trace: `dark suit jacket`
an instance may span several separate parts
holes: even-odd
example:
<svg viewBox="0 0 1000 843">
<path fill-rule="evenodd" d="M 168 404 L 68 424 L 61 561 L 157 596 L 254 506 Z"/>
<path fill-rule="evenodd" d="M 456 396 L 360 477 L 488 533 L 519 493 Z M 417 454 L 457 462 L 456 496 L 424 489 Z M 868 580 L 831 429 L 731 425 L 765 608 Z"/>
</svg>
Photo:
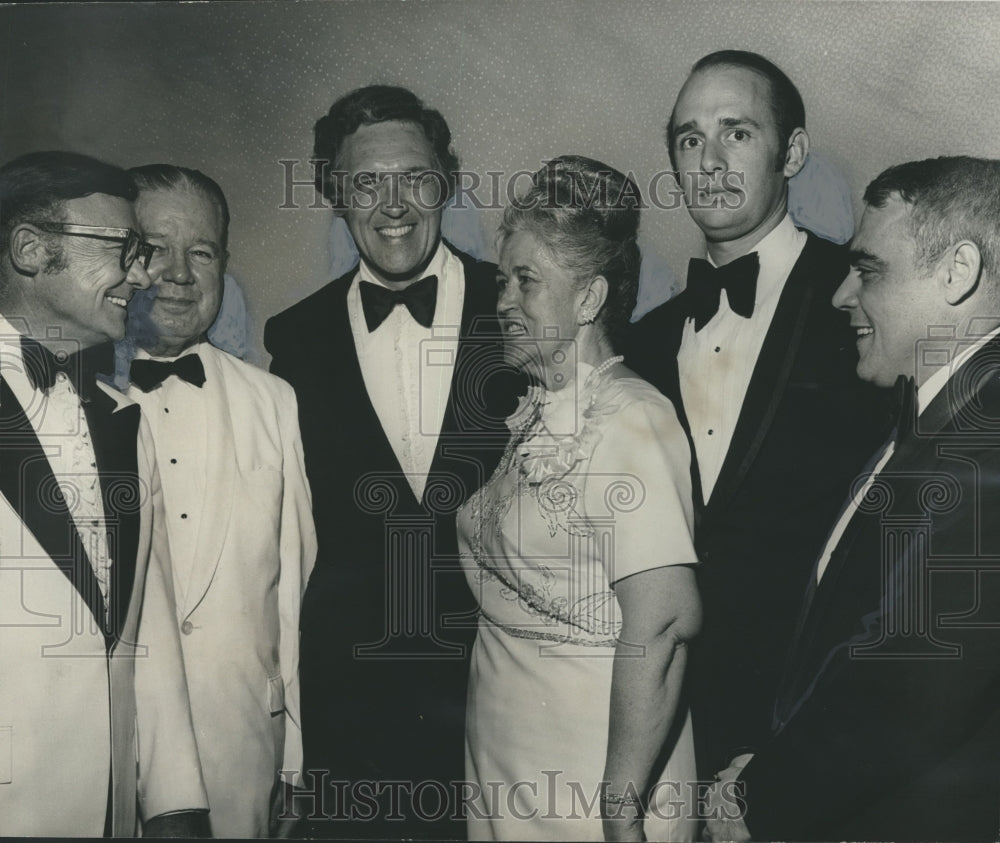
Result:
<svg viewBox="0 0 1000 843">
<path fill-rule="evenodd" d="M 975 354 L 920 415 L 915 433 L 903 436 L 860 511 L 853 516 L 818 586 L 809 590 L 776 707 L 773 737 L 760 748 L 743 775 L 748 806 L 747 822 L 754 839 L 957 840 L 997 840 L 1000 835 L 1000 525 L 995 514 L 1000 508 L 1000 344 L 995 340 Z"/>
<path fill-rule="evenodd" d="M 504 371 L 496 308 L 495 266 L 459 253 L 465 272 L 465 297 L 457 358 L 446 412 L 423 499 L 416 501 L 367 395 L 349 323 L 346 299 L 356 268 L 267 322 L 264 343 L 273 356 L 271 370 L 291 383 L 297 394 L 307 473 L 312 491 L 319 550 L 302 609 L 301 676 L 304 747 L 307 768 L 331 770 L 333 779 L 461 780 L 464 776 L 464 714 L 469 650 L 476 633 L 476 606 L 458 562 L 453 513 L 492 474 L 509 434 L 503 420 L 514 408 L 511 372 Z M 407 829 L 397 823 L 395 837 Z"/>
<path fill-rule="evenodd" d="M 785 285 L 751 379 L 731 445 L 709 502 L 700 501 L 700 481 L 695 477 L 697 547 L 701 563 L 697 574 L 704 607 L 703 630 L 691 657 L 690 688 L 700 775 L 704 778 L 721 769 L 740 748 L 754 745 L 768 736 L 775 692 L 809 571 L 830 527 L 846 488 L 884 438 L 889 426 L 885 394 L 857 380 L 855 339 L 846 314 L 832 307 L 831 296 L 848 271 L 846 249 L 808 234 L 808 240 Z M 685 426 L 676 359 L 688 310 L 687 293 L 682 293 L 637 322 L 629 338 L 626 363 L 674 401 Z"/>
</svg>

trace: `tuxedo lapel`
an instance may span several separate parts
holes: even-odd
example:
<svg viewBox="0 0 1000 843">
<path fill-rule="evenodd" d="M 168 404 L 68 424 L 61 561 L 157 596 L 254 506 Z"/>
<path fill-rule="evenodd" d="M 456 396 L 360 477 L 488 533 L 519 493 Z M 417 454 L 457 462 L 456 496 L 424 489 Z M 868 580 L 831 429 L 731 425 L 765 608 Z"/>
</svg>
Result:
<svg viewBox="0 0 1000 843">
<path fill-rule="evenodd" d="M 99 586 L 81 540 L 46 456 L 27 416 L 5 379 L 0 380 L 0 491 L 54 563 L 63 573 L 80 595 L 105 635 L 106 644 L 110 645 L 104 619 L 104 606 Z"/>
<path fill-rule="evenodd" d="M 461 502 L 486 483 L 500 459 L 511 434 L 505 421 L 516 407 L 518 398 L 527 388 L 526 376 L 505 360 L 502 332 L 497 314 L 496 265 L 478 261 L 452 248 L 462 262 L 465 288 L 457 354 L 439 441 L 431 468 L 432 473 L 448 472 L 460 485 Z"/>
<path fill-rule="evenodd" d="M 857 557 L 856 546 L 872 548 L 870 564 L 880 564 L 879 554 L 885 551 L 881 537 L 882 519 L 878 513 L 866 515 L 860 512 L 853 515 L 831 556 L 821 581 L 817 585 L 814 568 L 804 600 L 775 711 L 775 725 L 779 727 L 789 720 L 808 694 L 830 655 L 831 643 L 823 639 L 828 619 L 843 613 L 840 603 L 853 599 L 854 582 L 842 583 L 849 561 Z M 933 465 L 933 455 L 940 446 L 942 431 L 969 431 L 973 441 L 980 430 L 989 440 L 996 437 L 992 430 L 983 429 L 983 406 L 1000 406 L 1000 378 L 996 364 L 990 364 L 1000 352 L 1000 340 L 994 339 L 965 362 L 963 375 L 951 377 L 918 418 L 914 432 L 904 436 L 897 442 L 894 452 L 880 472 L 879 477 L 890 478 L 894 472 L 916 473 L 916 466 Z M 876 452 L 863 471 L 864 476 L 869 475 L 885 452 L 884 446 Z M 979 378 L 962 377 L 967 373 L 981 373 Z M 833 523 L 839 522 L 850 500 Z M 963 436 L 962 444 L 969 445 L 970 437 Z M 889 501 L 900 492 L 890 492 Z M 865 531 L 878 530 L 874 537 Z"/>
<path fill-rule="evenodd" d="M 804 680 L 812 680 L 817 672 L 817 660 L 825 658 L 827 653 L 817 653 L 817 641 L 822 628 L 827 609 L 838 589 L 838 582 L 844 569 L 844 563 L 867 523 L 867 519 L 855 515 L 848 524 L 832 554 L 821 580 L 817 583 L 815 566 L 809 579 L 788 656 L 782 681 L 778 688 L 775 706 L 775 727 L 780 728 L 789 720 L 808 693 L 812 685 L 803 687 Z"/>
<path fill-rule="evenodd" d="M 680 385 L 679 369 L 677 359 L 689 308 L 687 292 L 682 292 L 677 298 L 672 309 L 666 314 L 667 322 L 665 329 L 667 344 L 661 353 L 665 355 L 663 370 L 663 383 L 658 385 L 662 392 L 671 398 L 683 420 L 684 425 L 687 426 L 686 414 L 684 413 Z"/>
<path fill-rule="evenodd" d="M 476 377 L 477 369 L 482 369 L 491 361 L 495 362 L 501 353 L 499 329 L 495 314 L 495 299 L 490 296 L 492 289 L 478 277 L 475 265 L 463 259 L 464 289 L 463 306 L 455 364 L 450 382 L 447 402 L 440 433 L 435 446 L 429 477 L 438 476 L 445 472 L 456 475 L 463 486 L 463 499 L 472 493 L 485 479 L 478 476 L 478 465 L 466 459 L 449 459 L 448 443 L 462 440 L 462 435 L 474 431 L 481 434 L 489 434 L 474 411 L 478 408 L 488 415 L 482 390 L 485 379 Z M 491 342 L 497 347 L 497 356 L 492 355 Z M 469 443 L 469 437 L 465 437 L 465 445 Z"/>
<path fill-rule="evenodd" d="M 768 432 L 782 398 L 801 344 L 815 291 L 810 283 L 812 264 L 809 241 L 792 270 L 782 292 L 747 389 L 746 395 L 728 451 L 710 499 L 707 503 L 706 520 L 711 520 L 717 511 L 724 510 L 729 500 L 750 469 Z"/>
<path fill-rule="evenodd" d="M 237 462 L 229 404 L 225 381 L 218 357 L 222 352 L 205 347 L 199 352 L 206 370 L 205 395 L 207 404 L 206 415 L 209 419 L 220 419 L 219 426 L 209 424 L 208 431 L 206 475 L 209 483 L 201 515 L 194 560 L 187 583 L 182 583 L 178 599 L 183 617 L 194 610 L 208 591 L 220 561 L 228 531 L 235 496 L 233 492 Z"/>
<path fill-rule="evenodd" d="M 147 490 L 139 489 L 137 455 L 138 433 L 141 411 L 137 404 L 129 404 L 119 408 L 117 400 L 96 386 L 83 404 L 99 471 L 103 507 L 108 525 L 109 556 L 113 561 L 109 611 L 111 631 L 117 640 L 121 635 L 128 613 L 134 580 L 139 538 L 140 502 Z"/>
<path fill-rule="evenodd" d="M 345 399 L 346 415 L 344 420 L 348 426 L 347 442 L 370 442 L 374 436 L 378 440 L 378 448 L 366 448 L 362 451 L 369 464 L 355 466 L 354 477 L 371 471 L 388 468 L 393 474 L 401 474 L 403 470 L 373 405 L 364 380 L 347 305 L 348 294 L 358 269 L 343 280 L 342 288 L 337 290 L 329 333 L 330 346 L 314 357 L 317 364 L 336 366 L 336 380 L 331 386 L 334 395 L 343 395 Z M 408 482 L 396 484 L 397 492 L 407 497 L 412 504 L 418 503 Z M 376 459 L 371 459 L 376 452 L 381 455 Z"/>
</svg>

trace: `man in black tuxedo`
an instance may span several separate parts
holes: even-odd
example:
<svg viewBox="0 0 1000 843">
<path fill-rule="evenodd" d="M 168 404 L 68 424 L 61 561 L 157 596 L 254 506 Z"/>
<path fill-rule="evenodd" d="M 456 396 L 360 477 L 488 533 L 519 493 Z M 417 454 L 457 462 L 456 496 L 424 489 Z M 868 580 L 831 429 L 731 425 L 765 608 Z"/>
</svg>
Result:
<svg viewBox="0 0 1000 843">
<path fill-rule="evenodd" d="M 709 821 L 713 839 L 997 840 L 1000 829 L 1000 533 L 996 516 L 1000 497 L 1000 160 L 940 158 L 897 165 L 880 174 L 865 191 L 866 210 L 851 246 L 851 272 L 835 294 L 834 303 L 850 314 L 860 356 L 858 375 L 883 387 L 898 379 L 904 399 L 895 435 L 872 457 L 870 470 L 855 484 L 814 566 L 775 708 L 774 731 L 740 773 L 734 788 L 742 791 L 746 818 Z"/>
<path fill-rule="evenodd" d="M 475 605 L 458 563 L 453 513 L 491 474 L 507 436 L 503 418 L 512 408 L 492 402 L 503 382 L 496 308 L 495 266 L 474 260 L 440 240 L 441 212 L 458 170 L 445 119 L 406 89 L 373 85 L 343 96 L 315 126 L 316 186 L 345 220 L 362 257 L 359 266 L 266 323 L 265 344 L 273 356 L 272 371 L 290 382 L 297 394 L 307 473 L 312 490 L 319 551 L 301 611 L 301 682 L 305 764 L 323 798 L 322 813 L 337 819 L 318 828 L 319 833 L 358 836 L 451 838 L 464 836 L 461 782 L 464 776 L 464 715 L 469 647 L 475 636 Z"/>
<path fill-rule="evenodd" d="M 847 487 L 886 433 L 886 412 L 876 391 L 858 382 L 854 372 L 857 358 L 847 318 L 830 305 L 831 294 L 847 272 L 846 250 L 795 227 L 787 213 L 787 181 L 801 169 L 809 149 L 803 102 L 793 82 L 769 60 L 752 53 L 724 50 L 696 62 L 677 99 L 667 127 L 668 150 L 692 218 L 705 234 L 709 261 L 692 259 L 685 291 L 635 324 L 626 363 L 671 398 L 688 428 L 695 456 L 696 542 L 700 557 L 699 582 L 704 608 L 703 632 L 692 653 L 690 689 L 700 777 L 709 776 L 768 735 L 775 690 L 810 567 Z"/>
</svg>

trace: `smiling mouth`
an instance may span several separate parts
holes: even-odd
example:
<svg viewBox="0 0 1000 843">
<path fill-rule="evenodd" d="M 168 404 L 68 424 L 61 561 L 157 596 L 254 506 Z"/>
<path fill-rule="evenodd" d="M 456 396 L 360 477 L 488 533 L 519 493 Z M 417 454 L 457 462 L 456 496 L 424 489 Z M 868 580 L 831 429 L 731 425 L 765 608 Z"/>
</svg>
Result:
<svg viewBox="0 0 1000 843">
<path fill-rule="evenodd" d="M 392 239 L 404 237 L 415 229 L 415 224 L 407 224 L 398 226 L 388 227 L 384 227 L 377 230 L 379 235 Z"/>
<path fill-rule="evenodd" d="M 857 325 L 853 326 L 856 333 L 857 339 L 860 339 L 874 334 L 874 329 L 869 326 L 863 326 Z"/>
<path fill-rule="evenodd" d="M 122 308 L 126 308 L 128 304 L 128 300 L 127 298 L 111 295 L 106 295 L 105 299 L 117 306 Z"/>
<path fill-rule="evenodd" d="M 527 330 L 524 324 L 518 321 L 505 321 L 503 328 L 503 334 L 508 337 L 512 337 L 527 336 Z"/>
</svg>

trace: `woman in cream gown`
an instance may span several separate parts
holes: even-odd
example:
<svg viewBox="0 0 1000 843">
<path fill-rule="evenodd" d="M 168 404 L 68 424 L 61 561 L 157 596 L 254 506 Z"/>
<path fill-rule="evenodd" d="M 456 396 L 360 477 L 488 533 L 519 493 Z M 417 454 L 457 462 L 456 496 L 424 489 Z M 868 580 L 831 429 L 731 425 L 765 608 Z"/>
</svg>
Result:
<svg viewBox="0 0 1000 843">
<path fill-rule="evenodd" d="M 700 609 L 694 582 L 689 447 L 670 401 L 623 366 L 610 339 L 634 307 L 638 273 L 638 210 L 616 201 L 627 181 L 620 173 L 591 159 L 563 156 L 536 173 L 527 196 L 506 211 L 501 232 L 499 312 L 508 356 L 535 382 L 509 420 L 512 439 L 495 474 L 458 513 L 461 560 L 482 612 L 472 662 L 467 714 L 466 771 L 472 798 L 467 805 L 470 839 L 687 840 L 694 838 L 694 759 L 689 718 L 681 694 L 687 642 L 698 632 Z"/>
</svg>

